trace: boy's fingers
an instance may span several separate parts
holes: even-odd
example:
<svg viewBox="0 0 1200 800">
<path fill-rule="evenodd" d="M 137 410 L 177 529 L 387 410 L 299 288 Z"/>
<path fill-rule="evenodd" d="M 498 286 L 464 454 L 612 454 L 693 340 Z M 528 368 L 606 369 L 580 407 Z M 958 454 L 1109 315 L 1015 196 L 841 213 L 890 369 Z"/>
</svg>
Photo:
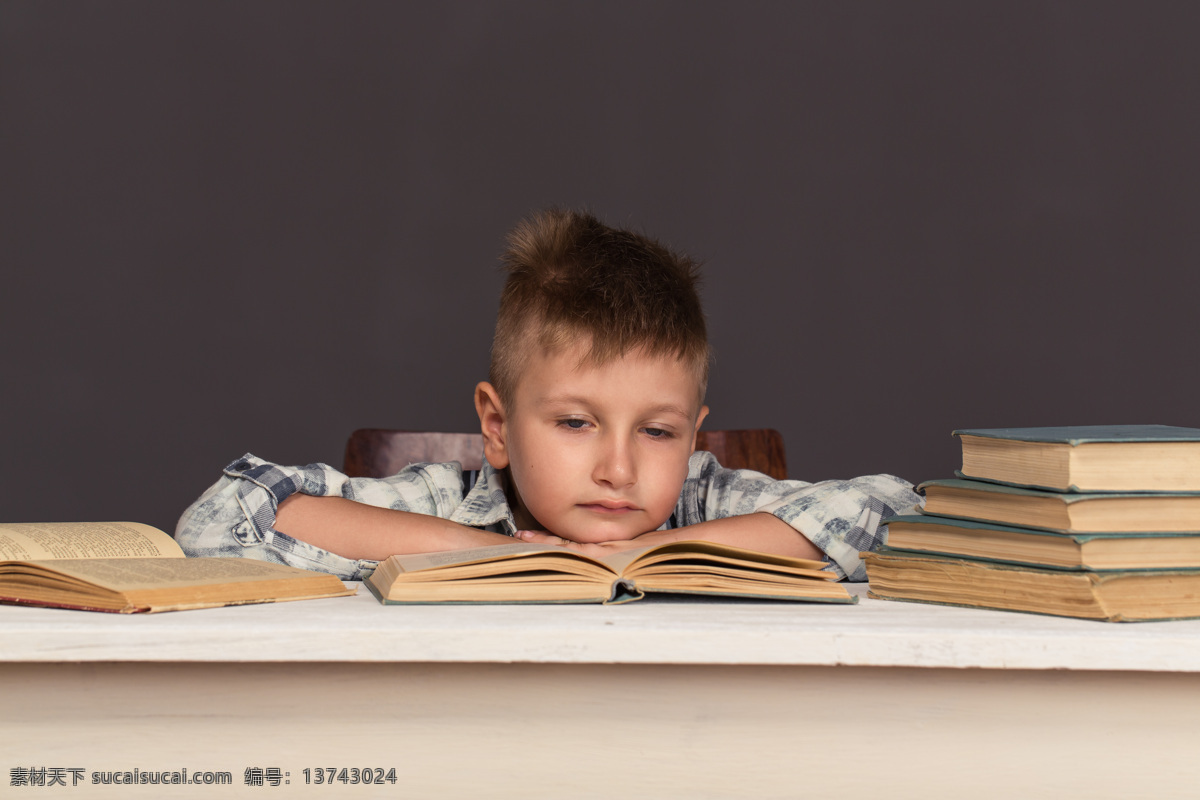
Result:
<svg viewBox="0 0 1200 800">
<path fill-rule="evenodd" d="M 588 548 L 578 543 L 544 531 L 530 531 L 524 530 L 515 532 L 515 537 L 525 542 L 542 544 L 546 545 L 557 546 L 588 552 Z"/>
<path fill-rule="evenodd" d="M 522 530 L 516 532 L 515 536 L 523 541 L 553 544 L 557 544 L 563 541 L 560 537 L 541 531 Z"/>
</svg>

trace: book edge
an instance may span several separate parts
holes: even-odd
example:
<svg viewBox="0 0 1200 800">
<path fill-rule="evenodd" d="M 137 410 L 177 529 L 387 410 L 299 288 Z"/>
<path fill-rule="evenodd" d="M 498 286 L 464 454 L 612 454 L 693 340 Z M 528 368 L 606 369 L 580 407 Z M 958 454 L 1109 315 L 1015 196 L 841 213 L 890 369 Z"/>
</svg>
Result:
<svg viewBox="0 0 1200 800">
<path fill-rule="evenodd" d="M 952 436 L 964 436 L 1035 443 L 1066 444 L 1072 447 L 1089 443 L 1152 442 L 1200 442 L 1200 429 L 1156 424 L 1142 425 L 1080 426 L 1063 426 L 957 429 L 952 432 Z M 1117 435 L 1118 430 L 1130 431 L 1130 435 Z M 1113 432 L 1107 436 L 1099 432 L 1110 428 Z M 1095 432 L 1072 435 L 1071 431 L 1084 431 Z M 1152 435 L 1156 430 L 1164 435 Z M 1167 432 L 1176 432 L 1172 436 Z"/>
</svg>

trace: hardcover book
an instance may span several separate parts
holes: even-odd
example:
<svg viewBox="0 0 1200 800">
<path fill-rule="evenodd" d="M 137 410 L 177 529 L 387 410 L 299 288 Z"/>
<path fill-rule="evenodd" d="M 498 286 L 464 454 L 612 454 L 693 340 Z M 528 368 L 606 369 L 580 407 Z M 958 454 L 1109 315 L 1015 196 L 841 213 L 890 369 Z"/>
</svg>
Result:
<svg viewBox="0 0 1200 800">
<path fill-rule="evenodd" d="M 943 479 L 924 482 L 917 488 L 926 494 L 925 513 L 964 518 L 1013 526 L 1075 532 L 1200 532 L 1200 493 L 1060 493 L 965 479 Z"/>
<path fill-rule="evenodd" d="M 961 441 L 963 464 L 959 474 L 963 477 L 1059 491 L 1084 492 L 1200 491 L 1200 429 L 1160 425 L 1117 425 L 1113 426 L 1082 426 L 964 429 L 953 432 Z"/>
<path fill-rule="evenodd" d="M 906 515 L 885 520 L 888 526 L 888 548 L 892 549 L 1073 570 L 1126 570 L 1200 568 L 1200 534 L 1108 533 L 1065 533 L 929 515 Z"/>
<path fill-rule="evenodd" d="M 188 558 L 169 535 L 151 526 L 133 522 L 73 523 L 0 523 L 0 567 L 0 603 L 126 613 L 143 613 L 342 596 L 356 593 L 333 575 L 248 559 Z"/>
<path fill-rule="evenodd" d="M 692 594 L 835 603 L 857 602 L 819 561 L 781 557 L 707 542 L 679 542 L 617 553 L 597 559 L 563 548 L 521 543 L 417 555 L 396 555 L 385 560 L 364 583 L 384 603 L 622 603 L 640 599 L 648 593 Z"/>
<path fill-rule="evenodd" d="M 1037 613 L 1111 621 L 1145 621 L 1200 617 L 1200 570 L 1159 570 L 1104 572 L 1057 570 L 885 550 L 864 554 L 870 585 L 869 597 L 885 599 Z"/>
</svg>

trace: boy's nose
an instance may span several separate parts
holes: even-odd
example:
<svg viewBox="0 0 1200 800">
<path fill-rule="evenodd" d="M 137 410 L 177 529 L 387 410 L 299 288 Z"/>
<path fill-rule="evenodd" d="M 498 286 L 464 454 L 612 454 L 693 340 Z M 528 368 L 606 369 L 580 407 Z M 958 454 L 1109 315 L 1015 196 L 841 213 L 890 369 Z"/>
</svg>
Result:
<svg viewBox="0 0 1200 800">
<path fill-rule="evenodd" d="M 622 436 L 609 437 L 602 445 L 593 475 L 597 482 L 620 488 L 627 487 L 636 481 L 636 464 L 632 444 Z"/>
</svg>

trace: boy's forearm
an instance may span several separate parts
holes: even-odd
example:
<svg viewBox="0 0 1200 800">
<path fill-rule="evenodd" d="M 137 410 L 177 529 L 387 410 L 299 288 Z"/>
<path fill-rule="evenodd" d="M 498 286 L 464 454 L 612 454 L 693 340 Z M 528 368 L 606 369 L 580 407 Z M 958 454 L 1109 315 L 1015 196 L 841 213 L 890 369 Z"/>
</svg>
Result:
<svg viewBox="0 0 1200 800">
<path fill-rule="evenodd" d="M 316 497 L 296 493 L 283 501 L 277 511 L 275 529 L 292 537 L 347 558 L 380 560 L 395 554 L 434 552 L 514 542 L 510 537 L 468 527 L 434 516 L 376 507 L 337 497 Z"/>
</svg>

